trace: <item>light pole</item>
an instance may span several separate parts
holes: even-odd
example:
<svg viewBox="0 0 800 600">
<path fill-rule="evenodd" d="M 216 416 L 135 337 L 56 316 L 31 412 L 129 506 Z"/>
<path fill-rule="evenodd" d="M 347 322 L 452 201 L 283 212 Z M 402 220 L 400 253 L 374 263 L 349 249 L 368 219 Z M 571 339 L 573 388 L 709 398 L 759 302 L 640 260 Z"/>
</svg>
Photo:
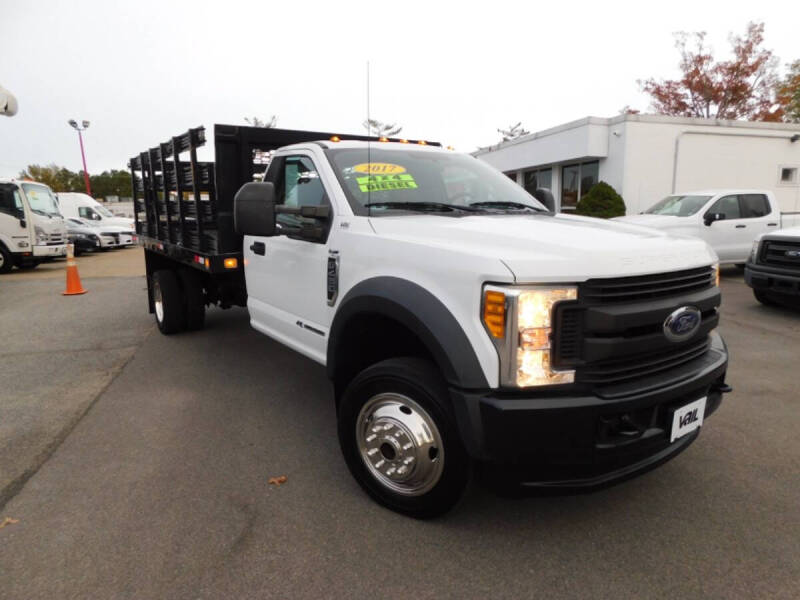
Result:
<svg viewBox="0 0 800 600">
<path fill-rule="evenodd" d="M 87 194 L 91 197 L 90 181 L 86 163 L 83 141 L 82 140 L 82 131 L 86 130 L 89 126 L 90 122 L 86 120 L 81 121 L 81 127 L 74 119 L 70 119 L 68 122 L 70 126 L 77 130 L 79 136 L 79 140 L 83 164 L 83 168 L 86 190 Z"/>
</svg>

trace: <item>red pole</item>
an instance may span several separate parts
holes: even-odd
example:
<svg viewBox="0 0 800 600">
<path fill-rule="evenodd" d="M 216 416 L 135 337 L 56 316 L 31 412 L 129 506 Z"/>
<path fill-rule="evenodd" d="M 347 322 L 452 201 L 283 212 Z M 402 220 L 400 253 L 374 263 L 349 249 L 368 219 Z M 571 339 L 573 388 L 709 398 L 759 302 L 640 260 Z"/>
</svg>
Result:
<svg viewBox="0 0 800 600">
<path fill-rule="evenodd" d="M 81 150 L 83 165 L 84 176 L 87 195 L 91 196 L 90 181 L 86 163 L 84 148 L 82 140 L 81 130 L 78 128 L 80 146 Z"/>
</svg>

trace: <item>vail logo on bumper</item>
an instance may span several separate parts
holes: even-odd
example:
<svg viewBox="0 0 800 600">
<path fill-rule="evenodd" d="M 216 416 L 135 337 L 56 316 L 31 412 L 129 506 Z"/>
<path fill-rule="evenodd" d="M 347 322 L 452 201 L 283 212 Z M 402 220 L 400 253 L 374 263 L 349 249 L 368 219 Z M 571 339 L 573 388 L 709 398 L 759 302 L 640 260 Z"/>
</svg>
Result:
<svg viewBox="0 0 800 600">
<path fill-rule="evenodd" d="M 697 408 L 679 418 L 679 423 L 680 427 L 683 427 L 698 420 L 698 410 Z"/>
<path fill-rule="evenodd" d="M 668 340 L 675 342 L 685 341 L 695 334 L 701 323 L 701 313 L 696 307 L 684 306 L 676 310 L 669 315 L 664 322 L 663 327 L 663 333 Z"/>
</svg>

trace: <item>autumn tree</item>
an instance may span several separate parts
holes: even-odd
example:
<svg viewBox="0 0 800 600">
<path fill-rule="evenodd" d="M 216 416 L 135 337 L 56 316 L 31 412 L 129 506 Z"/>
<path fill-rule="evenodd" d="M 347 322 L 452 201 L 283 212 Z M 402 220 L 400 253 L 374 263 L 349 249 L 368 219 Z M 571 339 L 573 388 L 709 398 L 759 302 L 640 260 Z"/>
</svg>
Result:
<svg viewBox="0 0 800 600">
<path fill-rule="evenodd" d="M 516 123 L 518 124 L 512 125 L 504 129 L 500 128 L 496 130 L 501 134 L 503 142 L 509 141 L 528 134 L 530 132 L 523 128 L 521 122 Z"/>
<path fill-rule="evenodd" d="M 777 93 L 777 98 L 784 112 L 784 120 L 788 122 L 800 123 L 800 60 L 797 60 L 788 65 L 788 72 L 785 77 L 778 86 Z"/>
<path fill-rule="evenodd" d="M 368 134 L 380 137 L 391 137 L 397 135 L 402 131 L 403 127 L 395 124 L 397 123 L 385 123 L 375 119 L 367 119 L 361 125 L 367 130 Z"/>
<path fill-rule="evenodd" d="M 649 79 L 640 83 L 643 91 L 650 95 L 652 106 L 657 113 L 675 116 L 762 121 L 780 121 L 784 113 L 777 100 L 775 91 L 778 80 L 777 71 L 777 59 L 771 51 L 762 47 L 764 24 L 750 22 L 744 37 L 730 35 L 729 40 L 732 47 L 732 58 L 728 60 L 716 60 L 705 40 L 706 32 L 689 33 L 683 32 L 675 34 L 676 46 L 680 53 L 679 67 L 682 74 L 679 79 L 663 80 Z"/>
</svg>

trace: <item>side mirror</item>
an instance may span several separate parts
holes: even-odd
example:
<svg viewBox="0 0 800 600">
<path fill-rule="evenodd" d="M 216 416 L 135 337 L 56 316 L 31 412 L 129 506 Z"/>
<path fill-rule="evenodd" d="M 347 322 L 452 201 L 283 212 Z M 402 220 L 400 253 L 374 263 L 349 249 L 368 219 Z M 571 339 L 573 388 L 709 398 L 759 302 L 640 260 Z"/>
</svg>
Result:
<svg viewBox="0 0 800 600">
<path fill-rule="evenodd" d="M 22 228 L 26 228 L 27 226 L 26 220 L 24 218 L 20 218 L 19 221 L 21 229 Z"/>
<path fill-rule="evenodd" d="M 726 215 L 723 213 L 707 213 L 704 218 L 704 225 L 709 226 L 714 222 L 724 220 L 726 219 Z"/>
<path fill-rule="evenodd" d="M 551 212 L 555 212 L 555 201 L 554 197 L 552 193 L 549 189 L 545 188 L 537 188 L 534 193 L 533 196 L 547 208 Z"/>
<path fill-rule="evenodd" d="M 236 194 L 234 198 L 234 226 L 236 233 L 243 235 L 270 236 L 276 235 L 275 220 L 275 191 L 273 183 L 261 182 L 251 182 L 243 185 Z"/>
</svg>

